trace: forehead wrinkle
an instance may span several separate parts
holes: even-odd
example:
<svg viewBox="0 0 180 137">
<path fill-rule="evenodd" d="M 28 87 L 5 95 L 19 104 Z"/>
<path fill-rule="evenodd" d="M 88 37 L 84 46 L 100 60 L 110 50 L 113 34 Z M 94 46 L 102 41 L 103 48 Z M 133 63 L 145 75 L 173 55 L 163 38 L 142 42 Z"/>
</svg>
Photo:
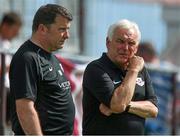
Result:
<svg viewBox="0 0 180 137">
<path fill-rule="evenodd" d="M 118 35 L 118 39 L 120 39 L 124 40 L 128 42 L 133 42 L 137 43 L 135 30 L 133 29 L 128 29 L 130 30 L 124 29 L 119 29 L 121 30 L 117 30 L 121 32 L 119 36 Z M 117 33 L 118 33 L 118 32 L 117 31 Z"/>
<path fill-rule="evenodd" d="M 116 38 L 119 39 L 130 42 L 136 42 L 136 40 L 129 35 L 125 34 L 122 35 Z"/>
</svg>

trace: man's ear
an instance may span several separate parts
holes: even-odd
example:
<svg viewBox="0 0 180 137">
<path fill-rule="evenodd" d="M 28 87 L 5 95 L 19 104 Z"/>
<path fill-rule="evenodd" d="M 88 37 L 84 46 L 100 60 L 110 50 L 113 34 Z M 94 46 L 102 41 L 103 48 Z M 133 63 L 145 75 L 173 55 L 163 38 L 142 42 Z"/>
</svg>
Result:
<svg viewBox="0 0 180 137">
<path fill-rule="evenodd" d="M 48 30 L 48 28 L 44 25 L 43 24 L 39 24 L 38 29 L 41 34 L 46 34 L 46 33 Z"/>
<path fill-rule="evenodd" d="M 110 41 L 108 37 L 106 37 L 106 47 L 109 48 L 110 44 L 109 46 Z"/>
</svg>

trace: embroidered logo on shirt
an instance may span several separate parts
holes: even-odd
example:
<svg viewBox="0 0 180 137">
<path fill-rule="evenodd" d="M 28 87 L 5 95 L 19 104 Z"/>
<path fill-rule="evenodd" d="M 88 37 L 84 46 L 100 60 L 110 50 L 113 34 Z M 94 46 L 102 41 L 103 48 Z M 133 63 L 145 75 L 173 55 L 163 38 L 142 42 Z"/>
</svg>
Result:
<svg viewBox="0 0 180 137">
<path fill-rule="evenodd" d="M 120 83 L 122 81 L 113 81 L 114 86 L 115 85 Z"/>
<path fill-rule="evenodd" d="M 136 84 L 140 86 L 143 86 L 145 82 L 141 79 L 143 78 L 138 77 L 136 80 Z"/>
<path fill-rule="evenodd" d="M 61 64 L 59 63 L 61 69 L 64 73 L 64 70 Z"/>
<path fill-rule="evenodd" d="M 54 69 L 51 67 L 50 66 L 49 71 L 52 71 Z"/>
</svg>

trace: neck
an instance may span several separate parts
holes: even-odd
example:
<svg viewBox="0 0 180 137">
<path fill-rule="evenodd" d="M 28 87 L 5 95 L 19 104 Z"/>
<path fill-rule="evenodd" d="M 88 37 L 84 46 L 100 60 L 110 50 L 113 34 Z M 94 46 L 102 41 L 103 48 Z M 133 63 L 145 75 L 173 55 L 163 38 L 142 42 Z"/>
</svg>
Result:
<svg viewBox="0 0 180 137">
<path fill-rule="evenodd" d="M 33 36 L 32 36 L 30 40 L 31 42 L 43 49 L 48 52 L 51 52 L 48 50 L 47 49 L 44 45 L 43 42 Z"/>
<path fill-rule="evenodd" d="M 129 63 L 127 62 L 123 64 L 117 63 L 114 64 L 118 65 L 116 66 L 122 70 L 127 70 L 128 66 Z"/>
</svg>

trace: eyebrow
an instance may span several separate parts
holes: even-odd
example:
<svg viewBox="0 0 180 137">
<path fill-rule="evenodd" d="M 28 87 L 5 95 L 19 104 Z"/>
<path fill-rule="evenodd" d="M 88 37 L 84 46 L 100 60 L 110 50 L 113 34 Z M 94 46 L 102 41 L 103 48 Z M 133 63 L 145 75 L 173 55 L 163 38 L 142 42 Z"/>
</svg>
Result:
<svg viewBox="0 0 180 137">
<path fill-rule="evenodd" d="M 115 40 L 121 40 L 125 41 L 132 42 L 136 43 L 136 41 L 132 39 L 127 38 L 129 39 L 127 39 L 122 37 L 119 37 Z"/>
</svg>

